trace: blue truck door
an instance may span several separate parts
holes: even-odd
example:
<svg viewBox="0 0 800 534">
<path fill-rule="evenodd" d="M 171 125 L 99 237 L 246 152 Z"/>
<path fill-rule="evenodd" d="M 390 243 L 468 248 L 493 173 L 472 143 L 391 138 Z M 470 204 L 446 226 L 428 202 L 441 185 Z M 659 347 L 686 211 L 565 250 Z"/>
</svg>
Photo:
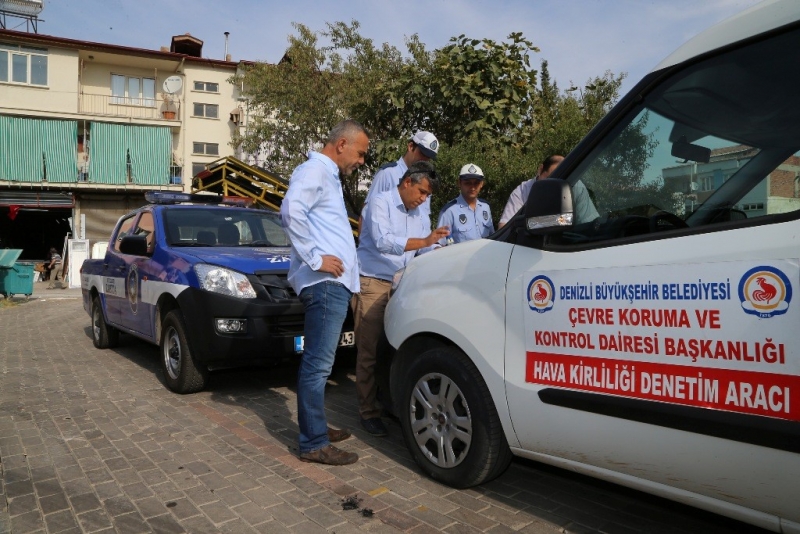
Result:
<svg viewBox="0 0 800 534">
<path fill-rule="evenodd" d="M 113 324 L 121 325 L 122 304 L 125 300 L 125 282 L 127 271 L 127 256 L 119 253 L 119 245 L 123 237 L 130 234 L 133 229 L 136 216 L 135 214 L 122 220 L 116 235 L 109 245 L 106 255 L 102 273 L 103 281 L 102 293 L 105 300 L 105 308 L 108 321 Z"/>
<path fill-rule="evenodd" d="M 120 324 L 127 329 L 144 335 L 149 338 L 153 337 L 153 315 L 155 302 L 152 302 L 148 292 L 142 290 L 147 287 L 148 282 L 155 280 L 154 263 L 151 259 L 154 250 L 155 234 L 153 215 L 150 211 L 142 211 L 132 231 L 132 235 L 145 235 L 148 243 L 147 254 L 143 256 L 125 255 L 126 259 L 124 273 L 124 298 L 120 299 Z"/>
</svg>

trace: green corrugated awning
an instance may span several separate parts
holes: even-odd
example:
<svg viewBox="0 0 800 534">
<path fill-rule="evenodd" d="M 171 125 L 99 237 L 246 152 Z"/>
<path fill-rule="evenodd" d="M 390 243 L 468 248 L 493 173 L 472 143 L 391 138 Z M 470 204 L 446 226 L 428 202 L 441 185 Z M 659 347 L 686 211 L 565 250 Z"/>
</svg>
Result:
<svg viewBox="0 0 800 534">
<path fill-rule="evenodd" d="M 77 181 L 77 121 L 22 118 L 0 115 L 0 154 L 10 156 L 0 158 L 0 179 L 4 180 L 24 182 L 39 182 L 44 180 L 55 183 L 73 183 Z"/>
<path fill-rule="evenodd" d="M 123 125 L 99 122 L 94 122 L 90 124 L 91 132 L 91 143 L 89 167 L 90 180 L 95 183 L 114 184 L 128 183 L 154 185 L 169 185 L 169 172 L 172 148 L 172 135 L 169 127 Z"/>
</svg>

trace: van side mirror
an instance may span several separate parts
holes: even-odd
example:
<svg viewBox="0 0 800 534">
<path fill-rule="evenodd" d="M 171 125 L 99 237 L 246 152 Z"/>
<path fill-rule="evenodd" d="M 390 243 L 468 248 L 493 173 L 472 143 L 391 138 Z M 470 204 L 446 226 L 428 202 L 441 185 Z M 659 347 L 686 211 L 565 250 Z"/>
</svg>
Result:
<svg viewBox="0 0 800 534">
<path fill-rule="evenodd" d="M 127 235 L 122 238 L 119 247 L 120 252 L 124 254 L 142 256 L 148 255 L 147 244 L 147 238 L 143 235 Z"/>
<path fill-rule="evenodd" d="M 544 234 L 555 233 L 573 225 L 573 202 L 572 189 L 567 181 L 557 178 L 548 178 L 533 182 L 529 196 L 524 208 L 525 226 L 528 231 L 538 234 Z"/>
</svg>

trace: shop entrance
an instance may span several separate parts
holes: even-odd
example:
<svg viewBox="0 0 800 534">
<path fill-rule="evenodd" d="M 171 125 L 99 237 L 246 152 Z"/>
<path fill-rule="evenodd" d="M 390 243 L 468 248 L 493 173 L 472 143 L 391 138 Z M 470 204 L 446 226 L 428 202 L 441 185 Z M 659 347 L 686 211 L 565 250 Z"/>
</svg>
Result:
<svg viewBox="0 0 800 534">
<path fill-rule="evenodd" d="M 67 233 L 71 232 L 70 221 L 72 214 L 72 208 L 38 207 L 20 206 L 13 220 L 9 217 L 12 209 L 8 206 L 0 206 L 0 248 L 22 249 L 19 260 L 45 260 L 48 256 L 50 247 L 55 247 L 61 255 Z"/>
</svg>

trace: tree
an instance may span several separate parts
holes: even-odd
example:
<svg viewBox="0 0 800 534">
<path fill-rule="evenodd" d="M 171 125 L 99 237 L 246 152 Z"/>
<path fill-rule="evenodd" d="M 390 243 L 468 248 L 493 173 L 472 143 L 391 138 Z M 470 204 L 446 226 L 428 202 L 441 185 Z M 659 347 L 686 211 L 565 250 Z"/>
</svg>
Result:
<svg viewBox="0 0 800 534">
<path fill-rule="evenodd" d="M 541 62 L 541 87 L 537 86 L 538 71 L 531 68 L 531 55 L 540 51 L 520 33 L 512 33 L 505 42 L 459 36 L 452 38 L 447 46 L 429 52 L 414 34 L 406 40 L 406 54 L 386 43 L 379 47 L 359 33 L 359 22 L 326 24 L 327 29 L 317 34 L 300 24 L 294 24 L 298 34 L 290 37 L 286 55 L 277 65 L 255 64 L 230 81 L 242 85 L 254 120 L 245 134 L 233 141 L 249 153 L 260 152 L 270 170 L 286 176 L 305 158 L 308 151 L 320 145 L 331 125 L 348 116 L 361 121 L 372 133 L 371 152 L 362 171 L 343 180 L 346 199 L 352 212 L 360 211 L 366 184 L 380 163 L 395 160 L 404 153 L 406 142 L 417 129 L 433 131 L 441 143 L 437 167 L 445 188 L 434 198 L 434 207 L 455 195 L 455 181 L 459 167 L 470 160 L 484 168 L 488 178 L 484 191 L 497 217 L 511 191 L 521 180 L 531 177 L 545 155 L 568 152 L 608 110 L 617 98 L 622 76 L 605 75 L 589 81 L 582 89 L 572 88 L 563 94 L 550 79 L 547 61 Z M 329 44 L 321 47 L 319 37 L 326 38 Z"/>
</svg>

